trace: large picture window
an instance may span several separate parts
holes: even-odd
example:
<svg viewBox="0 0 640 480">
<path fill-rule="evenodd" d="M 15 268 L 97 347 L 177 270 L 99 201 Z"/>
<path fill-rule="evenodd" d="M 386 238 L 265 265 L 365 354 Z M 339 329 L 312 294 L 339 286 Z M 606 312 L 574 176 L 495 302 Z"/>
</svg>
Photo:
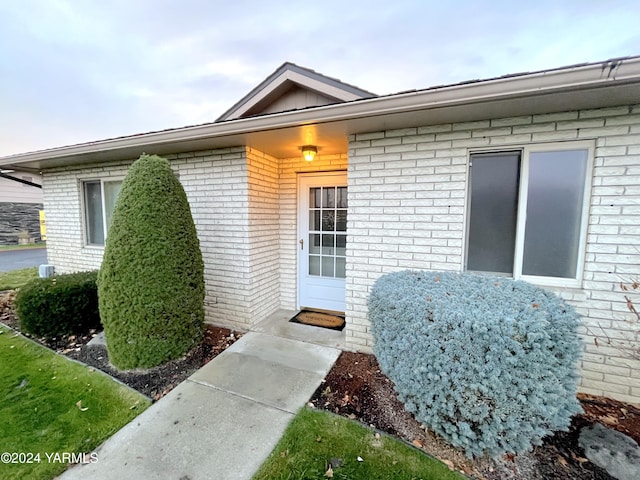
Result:
<svg viewBox="0 0 640 480">
<path fill-rule="evenodd" d="M 532 280 L 542 284 L 565 286 L 577 286 L 581 278 L 585 243 L 592 150 L 591 145 L 582 141 L 567 144 L 538 145 L 512 151 L 475 153 L 471 155 L 470 193 L 466 269 L 471 271 L 488 272 Z"/>
<path fill-rule="evenodd" d="M 86 244 L 91 245 L 104 245 L 107 232 L 115 204 L 122 182 L 121 180 L 109 181 L 101 180 L 83 182 L 84 209 L 85 221 L 85 232 Z"/>
</svg>

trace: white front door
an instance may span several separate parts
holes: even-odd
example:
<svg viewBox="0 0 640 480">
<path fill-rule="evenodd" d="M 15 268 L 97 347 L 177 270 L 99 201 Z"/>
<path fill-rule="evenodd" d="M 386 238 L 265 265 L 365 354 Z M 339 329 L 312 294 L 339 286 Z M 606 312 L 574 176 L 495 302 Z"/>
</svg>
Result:
<svg viewBox="0 0 640 480">
<path fill-rule="evenodd" d="M 326 172 L 324 173 L 299 175 L 298 198 L 298 300 L 300 309 L 305 307 L 345 312 L 345 297 L 347 218 L 347 179 L 346 172 Z"/>
</svg>

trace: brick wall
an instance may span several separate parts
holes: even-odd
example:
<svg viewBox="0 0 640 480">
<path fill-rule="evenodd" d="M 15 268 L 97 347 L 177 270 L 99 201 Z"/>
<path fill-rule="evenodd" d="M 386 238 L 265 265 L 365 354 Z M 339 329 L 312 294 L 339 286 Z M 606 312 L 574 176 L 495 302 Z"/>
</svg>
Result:
<svg viewBox="0 0 640 480">
<path fill-rule="evenodd" d="M 247 155 L 244 147 L 230 149 L 185 153 L 167 157 L 185 189 L 196 226 L 205 265 L 205 282 L 206 286 L 205 309 L 206 320 L 233 328 L 245 330 L 254 320 L 251 307 L 254 296 L 251 271 L 251 245 L 249 229 L 249 188 L 247 180 Z M 128 167 L 133 161 L 101 164 L 97 166 L 81 166 L 47 170 L 44 174 L 44 198 L 48 227 L 48 260 L 59 273 L 96 269 L 101 265 L 104 247 L 84 245 L 83 222 L 81 202 L 81 181 L 91 179 L 124 178 Z"/>
<path fill-rule="evenodd" d="M 239 147 L 209 151 L 184 153 L 167 157 L 171 163 L 185 189 L 198 234 L 205 267 L 205 320 L 245 331 L 252 323 L 250 301 L 253 297 L 250 282 L 250 268 L 249 211 L 246 148 Z"/>
<path fill-rule="evenodd" d="M 84 246 L 81 182 L 85 180 L 124 178 L 128 166 L 132 162 L 114 162 L 99 166 L 60 168 L 43 171 L 43 190 L 47 229 L 47 252 L 48 262 L 56 267 L 56 273 L 62 273 L 98 269 L 102 261 L 103 247 Z"/>
<path fill-rule="evenodd" d="M 247 149 L 248 212 L 249 244 L 249 264 L 248 281 L 252 294 L 249 300 L 249 306 L 252 323 L 262 320 L 280 307 L 280 276 L 279 272 L 280 256 L 279 231 L 279 183 L 278 160 L 255 149 Z"/>
<path fill-rule="evenodd" d="M 620 280 L 640 278 L 640 105 L 620 107 L 421 127 L 352 135 L 349 140 L 349 200 L 350 204 L 347 270 L 347 342 L 352 349 L 369 350 L 372 345 L 366 306 L 369 289 L 375 280 L 384 273 L 405 269 L 461 270 L 463 264 L 469 149 L 504 147 L 513 148 L 535 143 L 593 139 L 596 145 L 583 289 L 554 289 L 585 315 L 581 333 L 585 339 L 585 351 L 582 361 L 582 391 L 614 397 L 624 401 L 640 402 L 640 362 L 629 360 L 618 349 L 602 344 L 596 348 L 592 334 L 602 326 L 614 343 L 630 336 L 629 313 L 618 285 Z"/>
</svg>

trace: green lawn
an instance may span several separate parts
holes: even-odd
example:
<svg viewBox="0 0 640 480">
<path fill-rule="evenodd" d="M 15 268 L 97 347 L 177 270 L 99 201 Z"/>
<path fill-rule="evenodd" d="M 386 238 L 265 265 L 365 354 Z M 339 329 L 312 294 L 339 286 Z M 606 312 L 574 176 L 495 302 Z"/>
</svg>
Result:
<svg viewBox="0 0 640 480">
<path fill-rule="evenodd" d="M 385 480 L 389 479 L 424 480 L 460 480 L 466 477 L 449 470 L 447 466 L 416 449 L 391 437 L 384 435 L 376 435 L 376 432 L 357 423 L 329 413 L 303 408 L 289 426 L 280 442 L 255 476 L 253 480 L 272 480 L 276 479 L 289 480 L 316 479 Z M 327 471 L 327 466 L 335 457 L 342 460 L 341 466 L 333 469 L 331 478 Z"/>
<path fill-rule="evenodd" d="M 30 464 L 16 464 L 0 462 L 0 479 L 51 479 L 66 469 L 66 463 L 49 462 L 47 456 L 56 454 L 89 452 L 148 407 L 150 403 L 145 397 L 93 369 L 72 361 L 32 342 L 0 325 L 0 452 L 14 452 L 34 455 Z"/>
<path fill-rule="evenodd" d="M 32 267 L 28 268 L 6 272 L 0 272 L 0 291 L 18 288 L 25 285 L 30 280 L 39 276 L 38 267 Z"/>
<path fill-rule="evenodd" d="M 18 245 L 20 244 L 10 245 L 0 245 L 0 251 L 8 251 L 13 250 L 24 249 L 45 248 L 46 246 L 46 242 L 42 242 L 40 243 L 32 244 Z"/>
</svg>

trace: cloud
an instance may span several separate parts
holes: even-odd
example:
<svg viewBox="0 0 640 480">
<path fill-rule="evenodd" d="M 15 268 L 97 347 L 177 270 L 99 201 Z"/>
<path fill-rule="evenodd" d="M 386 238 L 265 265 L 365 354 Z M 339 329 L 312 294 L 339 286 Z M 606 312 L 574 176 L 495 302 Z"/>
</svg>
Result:
<svg viewBox="0 0 640 480">
<path fill-rule="evenodd" d="M 54 0 L 44 1 L 0 2 L 0 155 L 141 132 L 212 121 L 287 60 L 380 94 L 388 93 L 640 53 L 640 38 L 634 21 L 640 13 L 640 5 L 631 1 L 608 3 L 593 1 L 482 2 L 478 1 L 434 2 L 399 0 L 374 5 L 365 0 L 312 2 L 241 0 L 214 2 L 206 0 L 131 0 L 92 1 Z"/>
</svg>

